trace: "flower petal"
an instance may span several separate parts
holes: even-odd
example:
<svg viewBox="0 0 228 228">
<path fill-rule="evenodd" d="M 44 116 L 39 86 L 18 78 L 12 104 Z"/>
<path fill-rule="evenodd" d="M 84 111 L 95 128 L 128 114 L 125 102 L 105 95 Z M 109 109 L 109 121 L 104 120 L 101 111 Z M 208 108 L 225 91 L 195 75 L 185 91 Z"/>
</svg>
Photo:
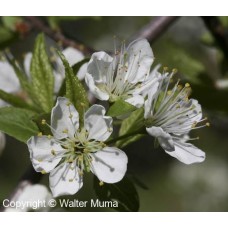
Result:
<svg viewBox="0 0 228 228">
<path fill-rule="evenodd" d="M 71 66 L 83 60 L 84 58 L 84 56 L 82 52 L 77 49 L 76 49 L 72 47 L 67 47 L 69 48 L 65 48 L 62 52 Z M 59 59 L 61 63 L 63 62 Z"/>
<path fill-rule="evenodd" d="M 57 102 L 55 106 L 52 110 L 51 117 L 51 122 L 52 132 L 55 138 L 60 139 L 62 139 L 68 137 L 73 138 L 75 133 L 79 127 L 79 115 L 75 108 L 67 98 L 62 97 L 58 97 Z"/>
<path fill-rule="evenodd" d="M 109 98 L 109 94 L 105 92 L 100 90 L 95 83 L 94 78 L 92 77 L 93 76 L 87 73 L 85 77 L 85 81 L 87 85 L 88 86 L 90 91 L 97 99 L 102 100 L 108 100 Z"/>
<path fill-rule="evenodd" d="M 64 195 L 72 195 L 79 191 L 80 189 L 83 185 L 82 177 L 79 175 L 78 171 L 78 167 L 76 166 L 76 162 L 75 162 L 71 164 L 69 163 L 64 163 L 55 168 L 50 174 L 49 179 L 50 186 L 53 196 L 56 197 Z"/>
<path fill-rule="evenodd" d="M 44 207 L 45 204 L 44 203 L 49 201 L 50 200 L 53 198 L 46 186 L 39 184 L 37 184 L 33 185 L 29 184 L 23 188 L 21 188 L 19 192 L 11 200 L 14 201 L 20 202 L 20 207 L 10 207 L 6 209 L 6 212 L 11 212 L 9 211 L 16 212 L 26 212 L 31 210 L 42 211 L 47 211 L 50 209 L 47 204 L 47 207 Z M 43 203 L 38 204 L 36 208 L 34 208 L 35 203 L 37 203 L 38 202 L 45 202 Z"/>
<path fill-rule="evenodd" d="M 78 74 L 76 74 L 79 79 L 79 80 L 83 80 L 85 77 L 87 71 L 88 63 L 84 63 L 79 69 L 77 73 Z"/>
<path fill-rule="evenodd" d="M 146 128 L 146 129 L 148 133 L 158 139 L 159 143 L 164 150 L 170 151 L 174 151 L 174 143 L 170 134 L 166 133 L 161 127 L 156 127 L 152 126 L 154 127 Z"/>
<path fill-rule="evenodd" d="M 66 150 L 62 148 L 60 144 L 56 142 L 55 141 L 54 139 L 50 139 L 46 136 L 35 136 L 30 138 L 27 142 L 28 147 L 30 154 L 30 158 L 32 162 L 34 169 L 38 172 L 43 172 L 45 171 L 47 173 L 54 169 L 61 159 L 61 156 Z"/>
<path fill-rule="evenodd" d="M 13 69 L 13 68 L 8 62 L 4 61 L 0 61 L 0 79 L 1 83 L 0 84 L 0 89 L 1 89 L 6 92 L 11 93 L 16 93 L 20 91 L 20 84 L 18 79 Z"/>
<path fill-rule="evenodd" d="M 23 63 L 25 72 L 29 79 L 31 77 L 30 70 L 31 63 L 32 57 L 33 56 L 31 52 L 30 52 L 26 53 L 26 54 L 24 58 L 24 62 Z"/>
<path fill-rule="evenodd" d="M 174 140 L 175 150 L 171 152 L 170 151 L 166 151 L 166 153 L 167 153 L 173 157 L 177 158 L 180 161 L 186 164 L 190 164 L 203 162 L 205 159 L 205 154 L 204 152 L 193 145 L 189 143 L 186 143 L 175 141 Z"/>
<path fill-rule="evenodd" d="M 133 96 L 129 98 L 125 100 L 125 101 L 138 108 L 142 107 L 144 103 L 144 97 L 140 95 L 131 95 Z"/>
<path fill-rule="evenodd" d="M 55 94 L 58 94 L 61 87 L 63 81 L 65 77 L 65 74 L 62 74 L 57 71 L 54 70 L 53 72 L 55 80 L 54 78 L 54 90 Z"/>
<path fill-rule="evenodd" d="M 90 60 L 88 64 L 87 70 L 87 74 L 89 74 L 93 77 L 95 82 L 98 83 L 106 83 L 107 75 L 108 72 L 111 65 L 113 61 L 113 58 L 106 53 L 104 52 L 97 52 L 92 55 Z"/>
<path fill-rule="evenodd" d="M 108 139 L 111 134 L 113 129 L 112 126 L 112 118 L 108 116 L 105 116 L 105 112 L 106 112 L 104 107 L 100 105 L 94 105 L 89 108 L 89 109 L 85 114 L 85 128 L 88 132 L 89 134 L 88 138 L 90 139 L 94 139 L 100 141 L 104 141 Z"/>
<path fill-rule="evenodd" d="M 138 39 L 140 40 L 136 40 L 129 44 L 128 48 L 127 49 L 127 53 L 128 61 L 127 59 L 128 65 L 129 73 L 126 74 L 125 80 L 127 80 L 132 83 L 135 83 L 144 80 L 146 75 L 148 75 L 149 71 L 154 59 L 154 56 L 151 48 L 150 45 L 146 39 Z M 132 72 L 136 72 L 136 74 L 132 74 Z"/>
<path fill-rule="evenodd" d="M 127 168 L 128 159 L 125 153 L 121 150 L 117 148 L 113 147 L 106 147 L 101 151 L 99 151 L 95 153 L 91 153 L 92 159 L 93 157 L 91 168 L 91 170 L 98 178 L 100 180 L 107 183 L 115 183 L 120 181 L 124 176 L 126 172 Z"/>
</svg>

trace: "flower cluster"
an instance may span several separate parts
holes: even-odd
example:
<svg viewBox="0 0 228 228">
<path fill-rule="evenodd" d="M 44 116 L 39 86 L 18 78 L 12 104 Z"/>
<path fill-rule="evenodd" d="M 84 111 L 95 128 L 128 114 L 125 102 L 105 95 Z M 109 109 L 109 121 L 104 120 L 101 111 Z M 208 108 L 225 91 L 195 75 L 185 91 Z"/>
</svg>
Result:
<svg viewBox="0 0 228 228">
<path fill-rule="evenodd" d="M 120 100 L 132 105 L 136 110 L 140 108 L 144 110 L 144 117 L 142 121 L 144 130 L 158 141 L 162 148 L 170 155 L 187 164 L 195 163 L 204 161 L 205 157 L 205 153 L 186 141 L 195 139 L 189 137 L 190 131 L 209 125 L 209 123 L 201 123 L 207 119 L 202 117 L 202 110 L 197 100 L 189 99 L 191 88 L 187 82 L 183 87 L 179 83 L 173 84 L 172 80 L 175 70 L 170 73 L 164 70 L 161 74 L 158 70 L 159 66 L 152 70 L 150 69 L 154 59 L 153 53 L 148 42 L 143 39 L 132 42 L 126 49 L 124 42 L 120 51 L 115 50 L 115 53 L 113 57 L 104 52 L 97 52 L 93 54 L 87 66 L 85 77 L 85 81 L 90 92 L 98 99 L 102 101 L 107 101 L 112 104 Z M 103 106 L 95 104 L 84 112 L 84 116 L 79 118 L 79 113 L 69 99 L 62 97 L 58 97 L 57 102 L 51 113 L 51 123 L 43 119 L 41 124 L 46 125 L 50 128 L 52 135 L 40 135 L 31 137 L 27 142 L 30 153 L 30 157 L 35 170 L 44 174 L 49 173 L 50 187 L 54 197 L 69 194 L 74 194 L 82 187 L 84 174 L 91 171 L 100 180 L 100 184 L 107 183 L 115 183 L 121 180 L 125 175 L 127 168 L 128 159 L 126 155 L 122 150 L 111 145 L 113 141 L 113 137 L 112 117 L 106 115 L 106 111 Z M 64 74 L 62 69 L 59 74 Z"/>
</svg>

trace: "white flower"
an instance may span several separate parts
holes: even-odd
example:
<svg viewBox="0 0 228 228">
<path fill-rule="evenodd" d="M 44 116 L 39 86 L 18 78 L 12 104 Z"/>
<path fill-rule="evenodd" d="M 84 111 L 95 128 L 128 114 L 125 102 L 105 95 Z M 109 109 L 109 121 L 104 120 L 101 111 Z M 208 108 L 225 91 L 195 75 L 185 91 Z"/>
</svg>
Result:
<svg viewBox="0 0 228 228">
<path fill-rule="evenodd" d="M 79 126 L 79 115 L 74 106 L 66 98 L 58 97 L 56 106 L 52 110 L 50 127 L 54 137 L 46 136 L 35 136 L 30 138 L 27 143 L 30 153 L 31 160 L 35 170 L 38 172 L 46 173 L 50 173 L 49 179 L 52 192 L 54 197 L 70 194 L 74 194 L 83 186 L 83 174 L 90 171 L 96 175 L 101 182 L 112 183 L 120 181 L 125 174 L 127 167 L 127 157 L 125 153 L 117 148 L 106 146 L 104 143 L 110 136 L 112 132 L 112 118 L 105 115 L 105 110 L 103 106 L 99 105 L 92 105 L 84 115 L 84 126 Z M 47 124 L 45 120 L 42 120 L 43 124 Z"/>
<path fill-rule="evenodd" d="M 1 155 L 3 150 L 4 150 L 6 142 L 5 135 L 5 134 L 0 131 L 0 155 Z"/>
<path fill-rule="evenodd" d="M 0 89 L 8 93 L 12 93 L 14 94 L 20 92 L 20 84 L 18 79 L 11 65 L 6 61 L 0 61 Z M 6 105 L 6 103 L 2 100 L 0 98 L 0 107 L 2 107 Z"/>
<path fill-rule="evenodd" d="M 16 202 L 18 206 L 20 203 L 20 207 L 17 208 L 13 207 L 6 208 L 5 212 L 25 212 L 33 210 L 40 211 L 47 211 L 49 210 L 48 203 L 52 198 L 51 194 L 48 190 L 46 186 L 40 184 L 36 184 L 34 185 L 27 185 L 19 191 L 11 201 Z"/>
<path fill-rule="evenodd" d="M 152 77 L 149 77 L 150 68 L 154 58 L 153 53 L 149 44 L 145 39 L 133 41 L 126 50 L 124 43 L 120 52 L 115 51 L 115 56 L 113 57 L 104 52 L 97 52 L 92 55 L 91 59 L 88 64 L 87 72 L 85 80 L 90 90 L 94 95 L 97 98 L 101 100 L 110 100 L 108 101 L 113 102 L 118 99 L 122 99 L 131 104 L 137 107 L 141 107 L 145 101 L 143 96 L 147 88 L 152 86 L 156 81 L 156 79 Z"/>
<path fill-rule="evenodd" d="M 159 143 L 168 154 L 187 164 L 203 162 L 205 158 L 205 153 L 191 144 L 186 142 L 191 139 L 186 138 L 190 130 L 197 129 L 205 126 L 209 126 L 209 123 L 199 126 L 198 124 L 206 119 L 202 119 L 202 113 L 201 106 L 199 105 L 197 100 L 187 98 L 190 92 L 190 86 L 187 82 L 184 88 L 181 87 L 178 81 L 171 90 L 169 90 L 170 82 L 174 72 L 174 71 L 170 74 L 164 72 L 160 77 L 159 89 L 150 91 L 147 99 L 145 102 L 145 111 L 144 116 L 147 128 L 146 129 L 148 133 L 158 139 Z"/>
<path fill-rule="evenodd" d="M 55 78 L 54 89 L 55 93 L 59 93 L 58 92 L 65 77 L 65 69 L 62 62 L 60 58 L 56 55 L 54 58 L 56 65 L 56 70 L 53 71 Z M 83 53 L 76 49 L 71 47 L 65 48 L 62 52 L 71 66 L 72 66 L 81 61 L 85 58 L 84 57 Z M 32 53 L 28 53 L 25 55 L 24 64 L 24 68 L 26 73 L 30 78 L 30 68 L 32 57 Z M 77 76 L 80 79 L 78 80 L 83 80 L 85 76 L 87 68 L 87 64 L 89 63 L 84 63 L 79 69 Z"/>
</svg>

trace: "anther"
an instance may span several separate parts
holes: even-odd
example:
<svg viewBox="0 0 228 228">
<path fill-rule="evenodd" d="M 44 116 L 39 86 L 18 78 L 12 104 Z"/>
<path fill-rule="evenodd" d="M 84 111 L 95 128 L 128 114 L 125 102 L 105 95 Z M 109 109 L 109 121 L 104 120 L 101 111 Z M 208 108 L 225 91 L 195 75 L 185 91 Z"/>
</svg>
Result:
<svg viewBox="0 0 228 228">
<path fill-rule="evenodd" d="M 165 72 L 168 71 L 168 67 L 164 66 L 166 67 L 163 67 L 163 69 Z"/>
<path fill-rule="evenodd" d="M 210 125 L 209 121 L 208 123 L 207 121 L 206 126 L 209 127 Z"/>
<path fill-rule="evenodd" d="M 64 129 L 62 132 L 62 133 L 66 133 L 67 134 L 68 133 L 68 129 Z"/>
<path fill-rule="evenodd" d="M 178 72 L 179 71 L 175 68 L 173 69 L 172 70 L 172 71 L 174 74 Z"/>
<path fill-rule="evenodd" d="M 73 179 L 69 179 L 69 182 L 73 182 Z"/>
<path fill-rule="evenodd" d="M 56 154 L 55 150 L 52 149 L 51 152 L 52 155 L 55 156 L 56 156 Z"/>
<path fill-rule="evenodd" d="M 101 180 L 99 183 L 99 186 L 103 186 L 104 184 L 103 180 L 102 182 Z"/>
<path fill-rule="evenodd" d="M 53 138 L 52 137 L 50 134 L 46 137 L 49 139 Z"/>
<path fill-rule="evenodd" d="M 42 119 L 41 124 L 44 125 L 46 124 L 46 120 L 44 119 Z"/>
<path fill-rule="evenodd" d="M 168 92 L 167 90 L 167 95 L 171 95 L 172 91 L 170 89 Z"/>
<path fill-rule="evenodd" d="M 43 135 L 42 132 L 40 132 L 36 135 L 39 137 L 41 137 Z"/>
<path fill-rule="evenodd" d="M 67 104 L 65 105 L 70 106 L 71 104 L 71 102 L 67 102 Z"/>
<path fill-rule="evenodd" d="M 190 86 L 189 82 L 188 84 L 187 82 L 185 85 L 186 88 L 189 88 Z"/>
<path fill-rule="evenodd" d="M 41 174 L 46 174 L 46 172 L 47 171 L 43 170 L 42 169 Z"/>
</svg>

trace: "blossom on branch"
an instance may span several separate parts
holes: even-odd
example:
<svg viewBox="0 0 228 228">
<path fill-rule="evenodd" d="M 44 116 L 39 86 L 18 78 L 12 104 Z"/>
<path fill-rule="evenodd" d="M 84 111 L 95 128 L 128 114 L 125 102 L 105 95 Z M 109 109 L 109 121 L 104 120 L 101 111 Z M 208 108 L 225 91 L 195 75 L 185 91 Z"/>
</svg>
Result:
<svg viewBox="0 0 228 228">
<path fill-rule="evenodd" d="M 160 82 L 157 90 L 151 90 L 149 93 L 144 105 L 145 111 L 144 116 L 146 125 L 146 129 L 148 133 L 156 138 L 163 149 L 170 155 L 187 164 L 203 162 L 205 158 L 205 153 L 193 145 L 187 142 L 187 141 L 195 139 L 190 139 L 188 135 L 190 131 L 204 127 L 209 125 L 209 123 L 199 124 L 207 119 L 206 118 L 202 119 L 202 111 L 201 106 L 196 99 L 188 99 L 191 89 L 188 83 L 183 87 L 177 82 L 171 90 L 170 87 L 171 81 L 175 70 L 170 74 L 164 71 L 160 76 Z"/>
<path fill-rule="evenodd" d="M 75 194 L 83 185 L 83 176 L 85 172 L 91 172 L 96 175 L 101 182 L 112 183 L 120 181 L 126 173 L 128 159 L 125 153 L 119 149 L 114 147 L 109 147 L 104 143 L 110 136 L 113 130 L 112 127 L 112 118 L 105 115 L 105 110 L 103 106 L 99 105 L 94 105 L 90 107 L 84 115 L 84 125 L 79 127 L 79 115 L 76 109 L 67 98 L 59 97 L 55 106 L 52 110 L 51 117 L 51 125 L 47 124 L 45 120 L 42 120 L 42 124 L 48 125 L 52 131 L 53 136 L 35 136 L 30 138 L 27 143 L 30 153 L 30 157 L 34 168 L 37 172 L 46 173 L 50 173 L 49 179 L 50 183 L 50 187 L 54 197 L 62 195 Z"/>
<path fill-rule="evenodd" d="M 154 83 L 156 83 L 156 78 L 150 77 L 149 73 L 151 65 L 153 62 L 154 58 L 152 50 L 147 40 L 143 39 L 139 40 L 134 40 L 126 49 L 124 42 L 120 51 L 115 50 L 115 55 L 112 57 L 103 51 L 94 53 L 89 61 L 86 75 L 85 80 L 90 90 L 94 95 L 97 99 L 104 100 L 109 100 L 110 102 L 114 102 L 119 99 L 122 99 L 136 107 L 142 107 L 144 103 L 144 97 L 149 87 L 153 87 Z"/>
</svg>

